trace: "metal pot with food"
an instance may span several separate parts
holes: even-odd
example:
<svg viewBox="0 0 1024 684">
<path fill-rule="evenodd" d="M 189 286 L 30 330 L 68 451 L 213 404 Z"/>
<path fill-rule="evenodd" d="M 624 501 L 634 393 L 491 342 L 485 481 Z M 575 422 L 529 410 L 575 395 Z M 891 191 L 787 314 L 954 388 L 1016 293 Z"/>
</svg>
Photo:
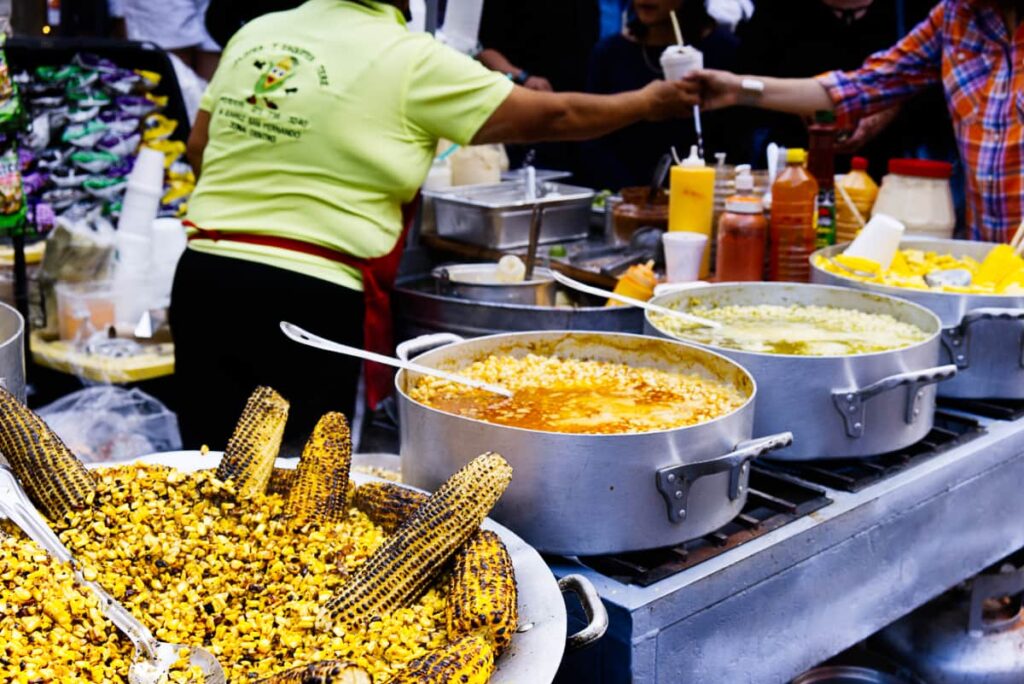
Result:
<svg viewBox="0 0 1024 684">
<path fill-rule="evenodd" d="M 431 273 L 435 280 L 438 294 L 479 302 L 542 306 L 555 306 L 556 284 L 547 268 L 535 268 L 530 280 L 525 279 L 525 268 L 518 258 L 513 257 L 498 263 L 456 264 L 436 267 Z M 513 258 L 520 269 L 518 273 L 514 267 L 504 267 Z"/>
<path fill-rule="evenodd" d="M 720 327 L 701 327 L 681 317 L 647 312 L 646 320 L 648 332 L 701 345 L 734 360 L 752 373 L 759 386 L 754 435 L 772 434 L 784 429 L 794 432 L 792 447 L 772 453 L 771 458 L 786 460 L 867 457 L 902 448 L 921 440 L 932 428 L 936 391 L 935 384 L 956 374 L 955 366 L 939 364 L 939 319 L 927 309 L 903 300 L 841 288 L 791 283 L 729 283 L 695 287 L 654 298 L 650 303 L 715 321 Z"/>
<path fill-rule="evenodd" d="M 812 278 L 814 282 L 853 288 L 906 299 L 932 310 L 942 322 L 941 344 L 944 361 L 958 366 L 958 377 L 939 386 L 939 396 L 972 399 L 1024 399 L 1024 263 L 1005 245 L 955 240 L 903 240 L 891 267 L 884 272 L 866 271 L 838 260 L 847 245 L 838 245 L 820 250 L 812 256 Z"/>
<path fill-rule="evenodd" d="M 400 344 L 398 356 L 510 390 L 511 398 L 402 370 L 397 375 L 403 477 L 412 485 L 429 489 L 440 483 L 451 468 L 463 466 L 483 444 L 500 453 L 511 463 L 517 475 L 492 515 L 541 551 L 571 555 L 594 555 L 668 546 L 707 534 L 738 516 L 746 500 L 750 461 L 772 449 L 787 445 L 792 436 L 783 434 L 751 441 L 756 382 L 741 366 L 718 354 L 678 342 L 626 334 L 557 331 L 505 334 L 467 340 L 441 333 Z"/>
</svg>

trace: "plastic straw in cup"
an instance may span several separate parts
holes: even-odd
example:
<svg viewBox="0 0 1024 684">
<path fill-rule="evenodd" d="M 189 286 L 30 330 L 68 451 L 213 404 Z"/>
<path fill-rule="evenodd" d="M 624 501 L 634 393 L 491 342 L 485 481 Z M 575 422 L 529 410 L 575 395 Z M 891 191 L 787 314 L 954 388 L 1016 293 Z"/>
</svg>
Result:
<svg viewBox="0 0 1024 684">
<path fill-rule="evenodd" d="M 673 9 L 670 14 L 674 32 L 679 46 L 683 46 L 684 43 L 679 22 L 675 11 Z"/>
</svg>

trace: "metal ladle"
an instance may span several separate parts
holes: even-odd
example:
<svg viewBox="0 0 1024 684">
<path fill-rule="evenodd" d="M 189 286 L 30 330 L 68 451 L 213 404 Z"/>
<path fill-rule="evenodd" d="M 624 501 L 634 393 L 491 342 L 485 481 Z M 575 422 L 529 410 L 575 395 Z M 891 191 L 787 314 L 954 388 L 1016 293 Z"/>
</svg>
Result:
<svg viewBox="0 0 1024 684">
<path fill-rule="evenodd" d="M 79 585 L 89 587 L 98 599 L 101 611 L 135 646 L 134 657 L 127 676 L 130 684 L 156 684 L 166 677 L 172 665 L 178 661 L 180 652 L 186 648 L 189 652 L 191 665 L 199 667 L 203 672 L 205 684 L 225 684 L 226 678 L 223 669 L 214 655 L 199 647 L 172 644 L 156 640 L 152 633 L 97 583 L 85 579 L 78 564 L 29 499 L 11 470 L 0 465 L 0 513 L 11 519 L 27 536 L 38 544 L 59 562 L 70 564 Z"/>
</svg>

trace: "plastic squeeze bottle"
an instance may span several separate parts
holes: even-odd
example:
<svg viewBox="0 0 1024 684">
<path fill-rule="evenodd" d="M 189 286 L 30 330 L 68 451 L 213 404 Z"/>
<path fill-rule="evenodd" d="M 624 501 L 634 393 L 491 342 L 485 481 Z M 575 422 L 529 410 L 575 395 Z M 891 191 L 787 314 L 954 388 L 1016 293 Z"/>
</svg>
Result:
<svg viewBox="0 0 1024 684">
<path fill-rule="evenodd" d="M 815 116 L 815 123 L 809 127 L 809 143 L 808 170 L 819 185 L 816 218 L 816 228 L 817 234 L 816 245 L 819 249 L 836 243 L 835 227 L 836 205 L 834 181 L 835 173 L 834 167 L 835 149 L 838 132 L 835 125 L 835 114 L 831 111 L 818 111 Z"/>
<path fill-rule="evenodd" d="M 716 277 L 719 282 L 746 281 L 759 281 L 763 279 L 768 222 L 764 215 L 761 198 L 754 193 L 754 184 L 749 165 L 741 165 L 736 168 L 736 194 L 726 199 L 724 212 L 719 219 L 717 235 Z"/>
<path fill-rule="evenodd" d="M 878 186 L 867 172 L 868 160 L 862 157 L 854 157 L 851 162 L 851 171 L 842 177 L 839 184 L 852 201 L 862 218 L 866 221 L 870 218 L 871 211 L 879 190 Z M 843 197 L 842 192 L 836 192 L 836 242 L 851 242 L 861 229 L 861 225 L 856 219 L 852 211 Z"/>
<path fill-rule="evenodd" d="M 687 231 L 707 235 L 710 242 L 712 232 L 713 218 L 715 173 L 714 169 L 705 165 L 695 145 L 691 147 L 690 156 L 671 169 L 669 207 L 669 231 Z M 705 250 L 704 258 L 701 266 L 700 277 L 705 279 L 710 272 L 710 250 Z"/>
<path fill-rule="evenodd" d="M 631 266 L 619 279 L 614 290 L 614 293 L 643 301 L 647 301 L 653 297 L 655 287 L 658 281 L 653 269 L 654 261 L 649 261 L 645 264 L 638 264 Z M 620 302 L 609 299 L 605 306 L 625 306 Z"/>
<path fill-rule="evenodd" d="M 816 202 L 819 188 L 817 183 L 804 166 L 807 155 L 805 150 L 796 148 L 787 150 L 786 167 L 779 175 L 772 187 L 773 200 L 770 227 L 769 275 L 772 280 L 783 281 L 808 282 L 810 278 L 809 258 L 815 249 L 817 235 L 815 226 Z"/>
</svg>

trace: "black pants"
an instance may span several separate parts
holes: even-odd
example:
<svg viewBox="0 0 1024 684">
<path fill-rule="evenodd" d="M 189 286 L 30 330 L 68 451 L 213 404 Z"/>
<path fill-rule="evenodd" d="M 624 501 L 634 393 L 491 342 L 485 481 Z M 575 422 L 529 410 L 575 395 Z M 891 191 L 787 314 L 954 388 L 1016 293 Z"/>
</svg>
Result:
<svg viewBox="0 0 1024 684">
<path fill-rule="evenodd" d="M 362 348 L 364 311 L 362 293 L 315 278 L 261 264 L 186 250 L 176 270 L 169 317 L 175 342 L 177 409 L 185 448 L 197 448 L 204 443 L 217 451 L 224 448 L 249 394 L 258 384 L 273 387 L 292 403 L 282 455 L 297 455 L 320 416 L 327 411 L 340 411 L 352 418 L 360 367 L 357 360 L 303 346 L 283 336 L 278 322 L 286 320 L 321 336 Z"/>
</svg>

